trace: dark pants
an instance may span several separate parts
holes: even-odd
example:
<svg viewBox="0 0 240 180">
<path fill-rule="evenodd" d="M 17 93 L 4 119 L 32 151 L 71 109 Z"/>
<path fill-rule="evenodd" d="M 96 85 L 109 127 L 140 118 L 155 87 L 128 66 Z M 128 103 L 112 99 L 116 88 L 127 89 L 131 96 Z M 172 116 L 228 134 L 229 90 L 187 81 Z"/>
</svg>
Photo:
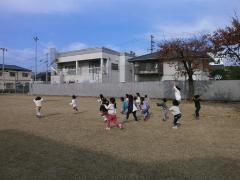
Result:
<svg viewBox="0 0 240 180">
<path fill-rule="evenodd" d="M 136 111 L 132 112 L 133 111 L 128 111 L 126 117 L 127 120 L 129 118 L 129 114 L 131 114 L 132 113 L 134 117 L 135 121 L 139 121 L 137 120 Z"/>
<path fill-rule="evenodd" d="M 197 108 L 196 106 L 195 115 L 197 117 L 199 117 L 199 112 L 201 107 L 199 105 Z"/>
<path fill-rule="evenodd" d="M 174 119 L 173 124 L 175 126 L 177 126 L 178 123 L 176 122 L 181 118 L 181 114 L 176 114 L 178 115 L 174 115 Z"/>
</svg>

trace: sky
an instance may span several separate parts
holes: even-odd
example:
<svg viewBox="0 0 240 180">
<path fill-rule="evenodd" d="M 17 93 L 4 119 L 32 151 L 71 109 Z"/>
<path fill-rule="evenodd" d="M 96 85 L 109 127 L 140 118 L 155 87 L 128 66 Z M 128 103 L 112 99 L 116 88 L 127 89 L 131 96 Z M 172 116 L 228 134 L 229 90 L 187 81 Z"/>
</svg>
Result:
<svg viewBox="0 0 240 180">
<path fill-rule="evenodd" d="M 5 54 L 5 63 L 18 65 L 30 69 L 34 68 L 35 43 L 32 38 L 38 35 L 38 71 L 45 71 L 45 66 L 44 61 L 49 48 L 55 47 L 58 52 L 77 50 L 84 48 L 100 47 L 104 46 L 122 52 L 127 52 L 134 51 L 138 55 L 149 53 L 150 43 L 150 34 L 154 35 L 156 44 L 164 39 L 180 37 L 190 37 L 202 33 L 210 33 L 219 28 L 229 25 L 234 12 L 240 15 L 240 0 L 0 0 L 0 47 L 4 47 L 8 50 Z M 2 51 L 0 57 L 0 63 L 2 63 Z"/>
</svg>

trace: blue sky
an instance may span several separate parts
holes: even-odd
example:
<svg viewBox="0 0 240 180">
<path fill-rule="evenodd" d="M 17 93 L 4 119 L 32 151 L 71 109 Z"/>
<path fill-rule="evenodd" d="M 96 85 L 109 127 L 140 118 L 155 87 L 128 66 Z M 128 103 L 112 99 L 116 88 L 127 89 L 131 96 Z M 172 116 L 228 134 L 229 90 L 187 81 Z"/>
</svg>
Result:
<svg viewBox="0 0 240 180">
<path fill-rule="evenodd" d="M 204 32 L 211 32 L 230 23 L 231 18 L 234 14 L 234 11 L 240 14 L 240 0 L 1 0 L 0 7 L 0 47 L 4 47 L 8 49 L 6 56 L 6 63 L 20 65 L 32 69 L 34 64 L 34 42 L 32 38 L 37 35 L 40 39 L 39 43 L 38 60 L 43 59 L 49 47 L 56 47 L 58 51 L 65 51 L 91 47 L 98 47 L 105 46 L 120 51 L 134 51 L 139 55 L 149 52 L 150 40 L 150 34 L 154 35 L 157 42 L 164 38 L 185 37 Z M 39 69 L 44 70 L 45 66 L 42 62 L 39 62 Z M 0 64 L 2 57 L 0 56 Z"/>
</svg>

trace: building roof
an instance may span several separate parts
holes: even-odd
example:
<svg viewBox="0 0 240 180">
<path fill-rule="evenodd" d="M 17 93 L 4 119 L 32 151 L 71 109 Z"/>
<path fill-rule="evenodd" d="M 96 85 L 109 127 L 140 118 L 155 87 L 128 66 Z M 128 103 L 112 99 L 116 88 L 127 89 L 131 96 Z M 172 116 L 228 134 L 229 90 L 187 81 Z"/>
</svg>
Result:
<svg viewBox="0 0 240 180">
<path fill-rule="evenodd" d="M 159 52 L 155 52 L 155 53 L 146 54 L 144 55 L 135 57 L 128 60 L 130 62 L 140 61 L 153 60 L 158 60 L 159 58 Z"/>
<path fill-rule="evenodd" d="M 14 65 L 6 65 L 5 63 L 4 68 L 6 70 L 20 71 L 24 71 L 31 72 L 31 70 L 18 66 Z M 0 71 L 2 68 L 2 64 L 0 64 Z"/>
<path fill-rule="evenodd" d="M 46 72 L 39 72 L 41 73 L 37 73 L 36 77 L 39 78 L 44 76 L 45 77 L 46 76 Z M 48 75 L 51 75 L 51 72 L 48 72 Z"/>
<path fill-rule="evenodd" d="M 128 62 L 144 61 L 151 60 L 160 60 L 167 59 L 165 60 L 177 59 L 177 55 L 176 53 L 172 53 L 170 58 L 161 58 L 160 54 L 159 52 L 155 52 L 153 53 L 147 54 L 140 56 L 135 57 L 128 60 Z M 208 58 L 210 61 L 210 58 L 212 62 L 213 60 L 213 58 L 206 53 L 198 53 L 197 56 L 198 57 L 201 59 L 201 58 L 203 59 Z"/>
<path fill-rule="evenodd" d="M 103 52 L 112 54 L 116 55 L 120 55 L 120 52 L 115 51 L 108 48 L 102 47 L 98 48 L 89 48 L 78 50 L 73 51 L 63 52 L 57 54 L 57 57 L 62 57 L 71 56 L 78 55 L 87 54 L 96 53 Z"/>
</svg>

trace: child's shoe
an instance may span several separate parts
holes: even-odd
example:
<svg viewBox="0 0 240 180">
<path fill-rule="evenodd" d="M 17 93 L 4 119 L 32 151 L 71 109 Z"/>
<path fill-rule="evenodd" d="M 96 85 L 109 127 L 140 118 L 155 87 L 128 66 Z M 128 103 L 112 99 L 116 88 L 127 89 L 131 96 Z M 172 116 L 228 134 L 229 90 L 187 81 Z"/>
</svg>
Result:
<svg viewBox="0 0 240 180">
<path fill-rule="evenodd" d="M 123 129 L 123 125 L 121 124 L 120 124 L 117 126 L 121 129 Z"/>
<path fill-rule="evenodd" d="M 106 130 L 110 130 L 110 127 L 106 127 L 105 131 Z"/>
<path fill-rule="evenodd" d="M 172 129 L 178 129 L 178 127 L 177 126 L 173 126 Z"/>
</svg>

